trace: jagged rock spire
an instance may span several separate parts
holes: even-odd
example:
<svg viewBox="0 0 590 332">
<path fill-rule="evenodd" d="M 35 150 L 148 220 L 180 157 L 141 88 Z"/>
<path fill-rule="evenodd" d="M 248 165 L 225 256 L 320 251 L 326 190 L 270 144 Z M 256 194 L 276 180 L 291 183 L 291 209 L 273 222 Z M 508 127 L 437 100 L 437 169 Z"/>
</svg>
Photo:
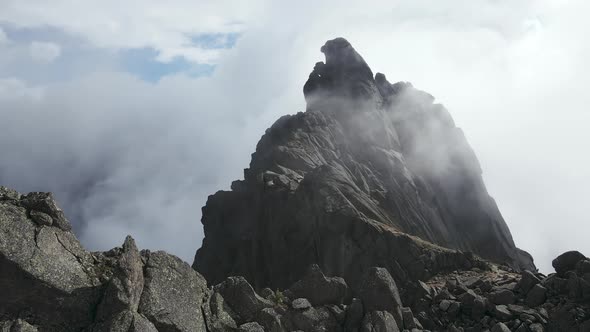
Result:
<svg viewBox="0 0 590 332">
<path fill-rule="evenodd" d="M 379 101 L 379 94 L 374 82 L 372 71 L 362 57 L 345 38 L 337 38 L 327 41 L 320 49 L 325 56 L 326 62 L 317 62 L 314 68 L 303 88 L 305 98 L 308 103 L 308 109 L 318 108 L 317 103 L 324 105 L 332 98 L 344 99 L 348 102 L 371 101 Z"/>
<path fill-rule="evenodd" d="M 243 275 L 256 287 L 286 287 L 311 264 L 316 263 L 330 274 L 343 276 L 354 290 L 364 271 L 372 266 L 384 266 L 401 283 L 430 275 L 442 270 L 476 264 L 470 252 L 516 268 L 534 268 L 532 260 L 516 248 L 511 235 L 497 207 L 486 191 L 478 161 L 463 134 L 442 105 L 434 103 L 434 97 L 405 83 L 390 84 L 382 73 L 375 76 L 365 61 L 344 38 L 329 40 L 321 49 L 327 61 L 317 63 L 303 89 L 307 104 L 306 112 L 280 118 L 261 138 L 243 181 L 234 181 L 231 192 L 219 192 L 209 198 L 203 210 L 204 241 L 195 258 L 194 267 L 215 284 L 230 275 Z"/>
</svg>

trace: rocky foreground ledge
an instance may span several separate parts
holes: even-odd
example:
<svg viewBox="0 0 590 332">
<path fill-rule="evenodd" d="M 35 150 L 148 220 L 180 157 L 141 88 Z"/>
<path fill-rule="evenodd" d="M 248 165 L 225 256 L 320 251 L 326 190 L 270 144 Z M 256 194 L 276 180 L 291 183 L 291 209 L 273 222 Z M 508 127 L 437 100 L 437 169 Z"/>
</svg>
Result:
<svg viewBox="0 0 590 332">
<path fill-rule="evenodd" d="M 127 237 L 122 246 L 105 252 L 89 252 L 84 249 L 71 231 L 70 224 L 49 193 L 32 193 L 24 195 L 0 186 L 0 331 L 161 331 L 181 332 L 196 331 L 442 331 L 590 331 L 590 260 L 578 252 L 567 252 L 552 261 L 557 273 L 547 276 L 529 271 L 518 273 L 507 267 L 480 260 L 470 268 L 463 267 L 419 281 L 416 288 L 400 290 L 387 269 L 372 267 L 363 276 L 361 289 L 353 294 L 343 278 L 326 276 L 317 265 L 311 265 L 300 279 L 285 290 L 255 289 L 241 276 L 229 277 L 217 285 L 207 285 L 207 281 L 182 260 L 164 252 L 139 251 L 131 237 Z"/>
</svg>

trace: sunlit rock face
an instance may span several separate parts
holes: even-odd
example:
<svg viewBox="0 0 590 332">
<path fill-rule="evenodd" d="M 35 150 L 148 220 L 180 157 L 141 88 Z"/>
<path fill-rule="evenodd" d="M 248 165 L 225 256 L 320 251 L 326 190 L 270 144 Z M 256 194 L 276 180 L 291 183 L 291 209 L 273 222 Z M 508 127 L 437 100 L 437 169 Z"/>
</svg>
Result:
<svg viewBox="0 0 590 332">
<path fill-rule="evenodd" d="M 342 276 L 354 289 L 365 272 L 372 266 L 384 266 L 402 284 L 443 271 L 477 264 L 472 254 L 519 269 L 534 269 L 531 256 L 516 248 L 509 230 L 493 199 L 487 193 L 476 156 L 447 110 L 430 95 L 414 88 L 410 83 L 389 83 L 383 74 L 374 74 L 364 60 L 344 38 L 329 40 L 321 49 L 327 60 L 316 64 L 303 90 L 307 105 L 305 112 L 281 117 L 262 137 L 242 180 L 233 182 L 231 191 L 221 191 L 209 197 L 202 216 L 205 234 L 202 246 L 197 252 L 193 266 L 211 282 L 216 283 L 231 275 L 242 275 L 256 287 L 288 287 L 310 264 L 317 263 L 327 274 Z"/>
</svg>

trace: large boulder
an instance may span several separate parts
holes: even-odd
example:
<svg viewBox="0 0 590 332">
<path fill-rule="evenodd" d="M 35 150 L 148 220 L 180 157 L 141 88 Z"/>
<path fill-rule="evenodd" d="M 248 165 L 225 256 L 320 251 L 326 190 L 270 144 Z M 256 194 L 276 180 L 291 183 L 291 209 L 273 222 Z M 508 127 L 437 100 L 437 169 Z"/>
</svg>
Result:
<svg viewBox="0 0 590 332">
<path fill-rule="evenodd" d="M 6 321 L 0 322 L 0 332 L 38 332 L 38 329 L 27 322 L 23 320 L 19 319 L 17 319 L 13 321 Z"/>
<path fill-rule="evenodd" d="M 208 291 L 206 280 L 186 263 L 177 257 L 161 251 L 154 252 L 142 251 L 142 256 L 145 261 L 144 272 L 144 287 L 139 304 L 138 311 L 152 322 L 160 332 L 206 331 L 205 320 L 202 313 L 202 305 Z"/>
<path fill-rule="evenodd" d="M 262 309 L 272 307 L 273 303 L 259 296 L 245 278 L 241 277 L 229 277 L 223 282 L 214 287 L 214 291 L 220 294 L 231 309 L 237 316 L 233 318 L 240 324 L 252 321 Z"/>
<path fill-rule="evenodd" d="M 313 305 L 334 304 L 341 304 L 347 294 L 348 288 L 346 283 L 343 278 L 337 277 L 326 277 L 317 264 L 313 264 L 309 268 L 303 278 L 291 286 L 286 293 L 286 295 L 292 298 L 307 298 Z"/>
<path fill-rule="evenodd" d="M 577 251 L 569 251 L 560 255 L 552 261 L 552 265 L 557 273 L 560 275 L 564 275 L 566 272 L 571 271 L 576 269 L 576 265 L 581 261 L 585 260 L 586 258 L 584 255 Z"/>
<path fill-rule="evenodd" d="M 23 196 L 2 188 L 0 205 L 0 317 L 28 317 L 29 323 L 41 326 L 46 330 L 73 331 L 89 325 L 93 319 L 92 311 L 97 305 L 101 297 L 102 283 L 99 279 L 101 272 L 96 269 L 93 256 L 82 247 L 74 235 L 69 230 L 69 224 L 50 194 L 36 193 Z M 45 213 L 52 218 L 51 224 L 34 222 L 31 216 L 37 212 Z"/>
<path fill-rule="evenodd" d="M 385 311 L 372 311 L 367 313 L 363 319 L 360 330 L 360 332 L 399 332 L 400 330 L 393 316 L 389 312 Z"/>
<path fill-rule="evenodd" d="M 378 267 L 373 267 L 366 273 L 362 287 L 359 293 L 359 296 L 363 303 L 365 312 L 378 311 L 386 311 L 392 314 L 399 326 L 403 326 L 402 308 L 402 304 L 398 289 L 394 280 L 386 269 Z"/>
</svg>

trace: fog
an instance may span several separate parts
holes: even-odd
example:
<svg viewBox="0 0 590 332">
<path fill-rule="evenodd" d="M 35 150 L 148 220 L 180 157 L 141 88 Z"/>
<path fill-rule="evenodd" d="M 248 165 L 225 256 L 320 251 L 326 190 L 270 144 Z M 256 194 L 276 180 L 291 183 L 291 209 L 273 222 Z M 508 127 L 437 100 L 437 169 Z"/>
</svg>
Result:
<svg viewBox="0 0 590 332">
<path fill-rule="evenodd" d="M 550 261 L 561 252 L 575 248 L 590 256 L 585 202 L 590 196 L 590 158 L 587 154 L 590 95 L 583 90 L 590 85 L 590 45 L 585 41 L 590 25 L 584 17 L 590 7 L 584 1 L 514 1 L 509 4 L 492 1 L 392 1 L 299 3 L 288 6 L 262 1 L 239 7 L 225 1 L 200 7 L 192 2 L 171 2 L 164 9 L 155 2 L 106 2 L 92 10 L 63 1 L 33 5 L 18 1 L 0 2 L 0 183 L 23 191 L 54 191 L 84 245 L 95 251 L 121 244 L 126 234 L 134 235 L 141 247 L 167 250 L 190 262 L 203 237 L 199 219 L 208 194 L 228 188 L 232 180 L 240 178 L 258 139 L 277 117 L 306 109 L 301 89 L 315 62 L 324 60 L 318 48 L 327 40 L 339 36 L 347 38 L 375 72 L 384 72 L 390 81 L 410 81 L 416 88 L 429 92 L 449 110 L 457 125 L 463 129 L 480 161 L 488 190 L 497 202 L 518 246 L 531 252 L 542 271 L 550 272 Z M 194 63 L 215 64 L 213 74 L 197 77 L 178 71 L 149 84 L 113 62 L 122 49 L 149 47 L 158 51 L 157 61 L 171 61 L 180 57 Z M 233 48 L 213 49 L 186 46 L 186 35 L 238 33 L 239 37 Z M 38 35 L 22 40 L 25 29 L 34 29 Z"/>
</svg>

